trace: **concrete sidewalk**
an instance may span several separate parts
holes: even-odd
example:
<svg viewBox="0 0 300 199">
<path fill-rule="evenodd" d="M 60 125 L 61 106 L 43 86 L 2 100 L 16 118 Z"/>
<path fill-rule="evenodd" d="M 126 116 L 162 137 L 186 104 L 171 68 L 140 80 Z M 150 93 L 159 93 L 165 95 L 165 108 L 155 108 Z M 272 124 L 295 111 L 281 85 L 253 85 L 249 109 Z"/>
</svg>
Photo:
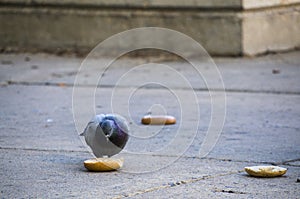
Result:
<svg viewBox="0 0 300 199">
<path fill-rule="evenodd" d="M 226 96 L 226 115 L 223 129 L 215 148 L 204 158 L 199 158 L 199 151 L 212 116 L 211 98 L 204 81 L 199 80 L 187 62 L 160 62 L 161 65 L 150 64 L 140 70 L 133 70 L 134 66 L 145 64 L 145 60 L 123 58 L 114 63 L 106 72 L 97 88 L 92 79 L 99 77 L 99 72 L 107 58 L 100 58 L 93 60 L 97 65 L 89 68 L 78 83 L 80 92 L 77 117 L 84 118 L 77 127 L 73 118 L 72 98 L 73 86 L 78 69 L 83 59 L 70 56 L 60 57 L 44 54 L 0 54 L 0 103 L 1 107 L 0 144 L 1 169 L 0 198 L 132 198 L 225 198 L 298 198 L 300 193 L 298 180 L 300 176 L 300 52 L 283 53 L 254 58 L 214 58 L 224 81 Z M 86 118 L 92 118 L 91 113 L 87 110 L 90 105 L 85 103 L 93 96 L 95 100 L 95 113 L 104 113 L 111 112 L 111 101 L 116 112 L 129 113 L 123 116 L 129 120 L 132 138 L 120 156 L 125 158 L 124 168 L 115 172 L 96 173 L 87 172 L 83 165 L 83 161 L 92 157 L 78 135 L 86 122 Z M 244 166 L 262 165 L 266 164 L 278 165 L 288 168 L 287 174 L 278 178 L 259 178 L 249 177 L 243 170 Z M 141 127 L 140 118 L 150 109 L 155 112 L 173 114 L 178 120 L 177 125 L 162 127 Z M 193 132 L 198 119 L 194 117 L 197 113 L 193 106 L 180 109 L 180 104 L 190 103 L 190 98 L 176 100 L 176 96 L 188 96 L 194 91 L 200 105 L 200 120 L 197 132 Z M 174 75 L 158 67 L 163 65 L 170 66 L 186 76 L 193 86 L 194 90 L 184 86 Z M 178 146 L 188 146 L 182 154 L 164 153 L 164 149 L 178 134 L 181 141 Z M 169 82 L 168 89 L 161 87 L 142 87 L 141 82 L 148 77 Z M 211 68 L 204 64 L 198 63 L 201 70 L 206 74 L 208 79 L 215 78 Z M 224 91 L 216 84 L 212 84 L 212 93 L 218 98 Z M 182 122 L 182 110 L 188 116 L 182 131 L 177 132 Z M 111 92 L 122 79 L 122 86 L 117 91 L 114 99 Z M 133 87 L 136 92 L 131 94 Z"/>
</svg>

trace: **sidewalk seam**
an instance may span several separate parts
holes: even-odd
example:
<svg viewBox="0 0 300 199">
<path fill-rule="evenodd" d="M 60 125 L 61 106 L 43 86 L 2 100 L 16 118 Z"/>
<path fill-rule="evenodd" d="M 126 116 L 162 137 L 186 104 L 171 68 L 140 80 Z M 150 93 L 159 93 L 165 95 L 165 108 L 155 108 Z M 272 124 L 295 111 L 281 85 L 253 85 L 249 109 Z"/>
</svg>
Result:
<svg viewBox="0 0 300 199">
<path fill-rule="evenodd" d="M 202 180 L 210 179 L 218 177 L 226 176 L 243 172 L 243 170 L 238 170 L 240 171 L 236 171 L 222 174 L 214 175 L 203 176 L 201 177 L 188 179 L 186 180 L 181 180 L 170 183 L 163 185 L 157 186 L 150 188 L 142 190 L 120 195 L 112 198 L 115 199 L 119 199 L 127 197 L 133 197 L 139 195 L 146 194 L 144 193 L 152 192 L 164 189 L 170 188 L 175 186 L 179 186 L 185 184 L 190 184 L 195 183 Z M 246 194 L 243 192 L 239 193 L 236 194 Z"/>
<path fill-rule="evenodd" d="M 235 162 L 261 164 L 268 164 L 276 166 L 279 165 L 286 165 L 288 166 L 299 167 L 299 166 L 292 165 L 288 164 L 296 161 L 300 161 L 300 158 L 289 160 L 279 162 L 275 162 L 255 161 L 239 160 L 225 159 L 221 158 L 201 157 L 201 158 L 193 156 L 187 156 L 183 155 L 179 158 L 190 158 L 194 159 L 195 158 L 207 160 L 212 160 L 228 162 Z M 61 153 L 66 152 L 71 153 L 75 152 L 82 153 L 90 153 L 89 151 L 81 150 L 67 150 L 61 149 L 63 150 L 55 149 L 45 149 L 31 148 L 27 148 L 7 147 L 1 147 L 0 145 L 0 150 L 14 150 L 27 151 L 46 152 L 52 152 Z M 154 155 L 156 154 L 150 156 L 163 157 L 176 157 L 173 155 Z"/>
<path fill-rule="evenodd" d="M 300 92 L 294 91 L 281 91 L 261 90 L 241 89 L 235 89 L 227 88 L 229 89 L 210 88 L 212 89 L 204 88 L 194 88 L 193 90 L 196 92 L 217 92 L 234 93 L 238 93 L 259 94 L 264 94 L 285 95 L 300 95 Z M 74 85 L 73 83 L 55 82 L 31 82 L 17 81 L 13 81 L 9 80 L 5 86 L 12 85 L 34 86 L 42 86 L 63 87 L 79 87 L 83 88 L 85 87 L 106 88 L 115 88 L 115 86 L 113 85 L 92 85 L 88 84 L 84 85 Z M 186 90 L 186 88 L 179 87 L 175 87 L 171 89 L 178 90 Z M 123 88 L 125 89 L 133 87 L 129 85 L 127 86 L 118 86 L 118 88 Z M 156 89 L 161 90 L 161 88 L 155 87 L 145 87 L 145 89 Z"/>
</svg>

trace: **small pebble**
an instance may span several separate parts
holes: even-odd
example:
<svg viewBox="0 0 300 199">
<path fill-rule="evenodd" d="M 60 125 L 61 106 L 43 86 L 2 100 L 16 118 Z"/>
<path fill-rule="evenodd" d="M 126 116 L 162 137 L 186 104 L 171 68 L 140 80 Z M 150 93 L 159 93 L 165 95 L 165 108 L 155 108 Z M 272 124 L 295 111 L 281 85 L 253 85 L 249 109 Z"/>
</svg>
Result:
<svg viewBox="0 0 300 199">
<path fill-rule="evenodd" d="M 13 62 L 9 60 L 3 60 L 2 59 L 1 64 L 5 65 L 9 65 L 13 64 Z"/>
<path fill-rule="evenodd" d="M 2 81 L 4 82 L 0 82 L 0 86 L 3 87 L 5 87 L 9 85 L 7 81 Z"/>
<path fill-rule="evenodd" d="M 26 55 L 25 60 L 26 62 L 27 60 L 27 62 L 31 60 L 29 56 L 28 58 Z"/>
<path fill-rule="evenodd" d="M 280 72 L 280 70 L 278 69 L 273 69 L 272 72 L 274 74 L 279 74 Z"/>
<path fill-rule="evenodd" d="M 58 83 L 57 85 L 60 87 L 65 87 L 67 85 L 64 83 Z"/>
<path fill-rule="evenodd" d="M 37 65 L 33 65 L 32 64 L 31 69 L 36 70 L 34 69 L 38 69 L 38 66 Z"/>
<path fill-rule="evenodd" d="M 53 121 L 53 119 L 50 119 L 50 118 L 45 121 L 48 123 L 52 123 Z"/>
</svg>

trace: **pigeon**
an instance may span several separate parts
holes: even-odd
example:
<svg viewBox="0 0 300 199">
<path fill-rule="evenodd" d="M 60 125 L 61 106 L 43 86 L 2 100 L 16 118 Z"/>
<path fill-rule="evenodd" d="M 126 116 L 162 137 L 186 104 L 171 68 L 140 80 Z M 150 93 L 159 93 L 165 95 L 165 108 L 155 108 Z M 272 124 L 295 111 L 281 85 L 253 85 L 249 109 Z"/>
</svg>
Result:
<svg viewBox="0 0 300 199">
<path fill-rule="evenodd" d="M 80 135 L 85 137 L 85 141 L 90 147 L 97 158 L 104 157 L 110 157 L 120 152 L 125 146 L 129 138 L 129 130 L 128 125 L 126 121 L 122 116 L 115 114 L 101 114 L 95 116 L 87 125 L 83 133 Z"/>
</svg>

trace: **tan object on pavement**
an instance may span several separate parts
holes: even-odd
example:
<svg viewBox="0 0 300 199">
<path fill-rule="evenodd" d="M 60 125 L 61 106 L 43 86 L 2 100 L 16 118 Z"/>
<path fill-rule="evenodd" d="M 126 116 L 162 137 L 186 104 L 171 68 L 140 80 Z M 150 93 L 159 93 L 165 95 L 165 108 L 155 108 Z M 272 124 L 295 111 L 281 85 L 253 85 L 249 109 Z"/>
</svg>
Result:
<svg viewBox="0 0 300 199">
<path fill-rule="evenodd" d="M 124 160 L 122 159 L 104 158 L 93 158 L 95 159 L 91 159 L 84 161 L 84 166 L 90 171 L 111 171 L 116 170 L 122 167 L 123 165 Z"/>
<path fill-rule="evenodd" d="M 274 166 L 253 166 L 251 167 L 245 167 L 245 170 L 249 175 L 257 177 L 276 177 L 284 175 L 286 173 L 287 169 L 282 167 Z"/>
<path fill-rule="evenodd" d="M 175 117 L 168 115 L 146 115 L 141 119 L 141 123 L 143 124 L 150 125 L 168 125 L 175 124 L 176 122 L 176 121 Z"/>
</svg>

